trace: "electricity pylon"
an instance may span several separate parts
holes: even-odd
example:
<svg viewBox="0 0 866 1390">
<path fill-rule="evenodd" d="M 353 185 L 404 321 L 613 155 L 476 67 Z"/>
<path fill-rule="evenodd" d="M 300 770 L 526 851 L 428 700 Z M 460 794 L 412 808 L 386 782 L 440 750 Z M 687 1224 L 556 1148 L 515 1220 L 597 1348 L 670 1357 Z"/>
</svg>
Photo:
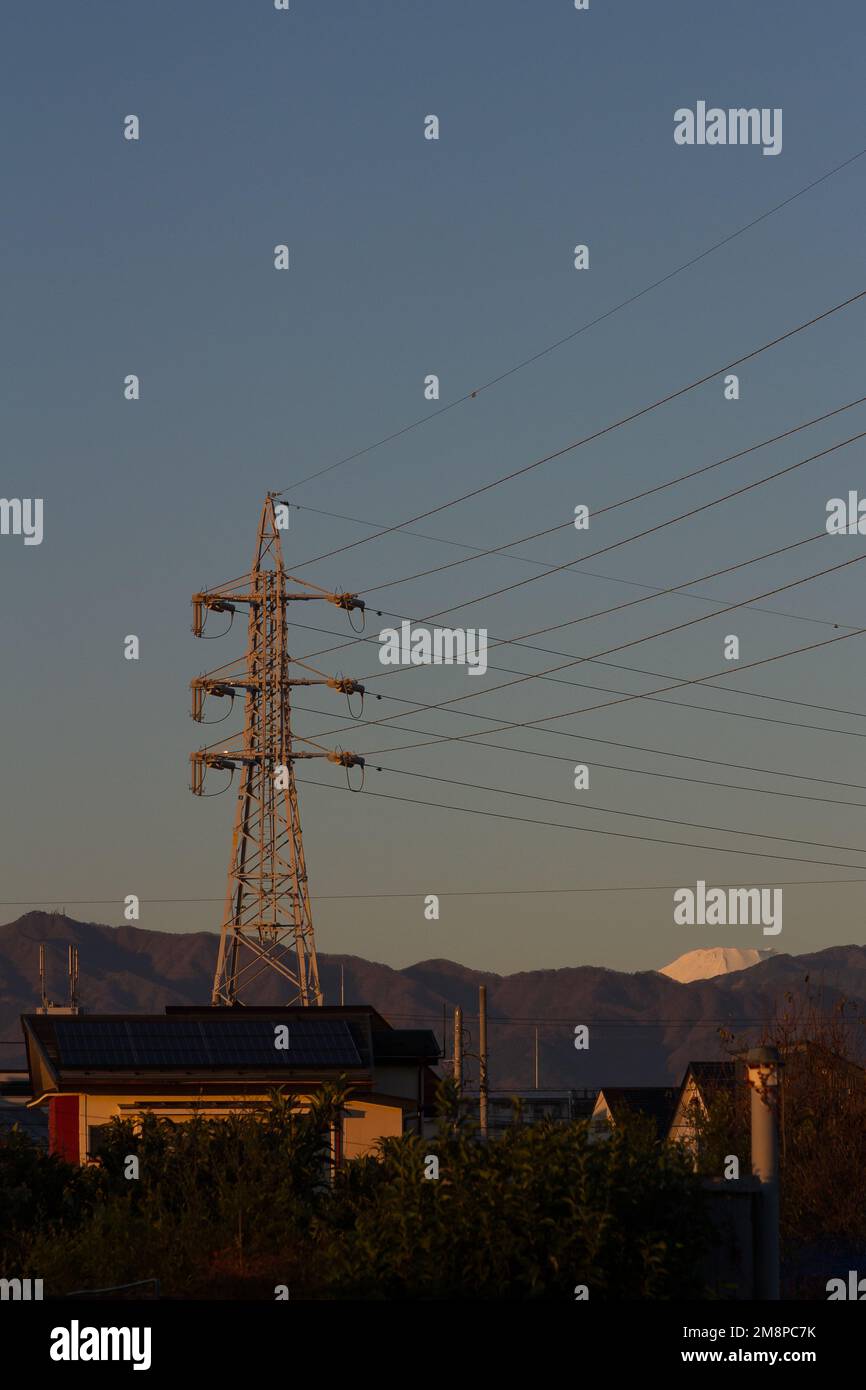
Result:
<svg viewBox="0 0 866 1390">
<path fill-rule="evenodd" d="M 357 754 L 311 746 L 321 751 L 299 751 L 291 727 L 291 686 L 324 684 L 346 695 L 364 694 L 364 686 L 346 677 L 291 678 L 287 634 L 287 604 L 322 599 L 348 611 L 364 610 L 364 602 L 352 593 L 330 593 L 299 579 L 306 592 L 287 592 L 280 536 L 288 520 L 288 506 L 267 495 L 262 511 L 252 571 L 219 588 L 193 595 L 193 633 L 202 637 L 207 611 L 230 614 L 229 628 L 238 609 L 249 608 L 246 658 L 191 681 L 193 718 L 202 723 L 207 696 L 233 699 L 244 692 L 244 731 L 191 754 L 193 793 L 203 796 L 207 769 L 240 770 L 225 906 L 212 1000 L 215 1005 L 241 1003 L 239 996 L 263 971 L 272 970 L 289 984 L 289 1005 L 322 1005 L 323 999 L 319 978 L 294 769 L 298 759 L 323 758 L 348 768 L 365 764 Z"/>
</svg>

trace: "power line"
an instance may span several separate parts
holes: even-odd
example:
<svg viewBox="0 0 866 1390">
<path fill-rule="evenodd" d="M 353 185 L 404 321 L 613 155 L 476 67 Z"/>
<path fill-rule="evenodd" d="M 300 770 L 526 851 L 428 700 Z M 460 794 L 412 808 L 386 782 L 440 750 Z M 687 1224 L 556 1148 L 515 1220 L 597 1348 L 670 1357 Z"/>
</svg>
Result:
<svg viewBox="0 0 866 1390">
<path fill-rule="evenodd" d="M 813 650 L 861 635 L 866 628 L 857 630 L 776 655 L 711 673 L 706 677 L 687 679 L 652 691 L 624 695 L 615 700 L 558 715 L 546 716 L 548 720 L 564 717 L 568 714 L 586 713 L 596 709 L 664 693 L 688 685 L 699 684 L 708 679 L 722 678 L 803 652 Z M 745 606 L 751 599 L 740 603 L 729 605 L 714 612 L 617 645 L 594 654 L 596 659 L 686 629 Z M 450 705 L 516 685 L 578 665 L 595 658 L 578 657 L 539 673 L 530 673 L 481 691 L 470 691 L 463 695 L 429 705 L 425 708 L 440 710 Z M 866 560 L 864 554 L 752 597 L 764 598 L 825 576 Z M 403 716 L 398 715 L 367 722 L 367 727 L 389 723 Z M 541 720 L 510 723 L 501 728 L 521 727 L 546 721 Z M 447 736 L 447 742 L 472 737 L 468 735 Z"/>
<path fill-rule="evenodd" d="M 723 1026 L 733 1024 L 744 1027 L 779 1022 L 777 1014 L 766 1018 L 745 1018 L 734 1015 L 716 1018 L 679 1019 L 675 1018 L 591 1018 L 585 1017 L 580 1020 L 588 1026 L 643 1027 L 680 1025 L 693 1027 L 708 1026 Z M 536 1017 L 524 1016 L 492 1016 L 488 1013 L 488 1023 L 494 1022 L 500 1025 L 552 1024 L 574 1028 L 575 1017 L 545 1016 Z M 389 1019 L 425 1021 L 442 1025 L 441 1015 L 395 1014 L 389 1011 Z M 838 1020 L 849 1026 L 862 1026 L 863 1020 L 858 1017 L 846 1019 L 842 1017 Z M 634 973 L 661 974 L 661 970 L 648 970 Z M 824 1017 L 836 1019 L 836 1014 L 829 1010 Z M 558 967 L 562 969 L 599 967 Z M 691 983 L 709 983 L 705 980 Z M 478 1017 L 470 1013 L 469 1018 Z"/>
<path fill-rule="evenodd" d="M 673 773 L 605 764 L 592 759 L 591 767 L 682 782 L 722 789 L 788 798 L 855 808 L 866 809 L 866 803 L 854 802 L 845 799 L 811 796 L 801 793 L 780 791 L 765 787 L 746 787 L 739 784 L 722 783 L 708 779 L 686 777 Z M 866 784 L 837 783 L 829 779 L 803 777 L 797 774 L 697 757 L 695 761 L 756 773 L 790 777 L 821 783 L 828 781 L 830 785 L 837 785 L 866 792 Z M 572 764 L 575 757 L 573 752 L 571 756 L 477 741 L 476 745 L 496 751 Z M 602 743 L 617 747 L 631 748 L 668 757 L 688 757 L 692 756 L 665 750 L 651 749 L 610 740 L 598 740 L 579 735 L 581 741 Z M 431 731 L 402 726 L 400 731 L 426 735 L 434 739 L 438 736 Z M 552 730 L 540 731 L 567 737 L 574 743 L 575 735 Z M 324 713 L 296 705 L 295 708 L 311 713 Z M 328 715 L 334 719 L 341 716 Z"/>
<path fill-rule="evenodd" d="M 666 520 L 622 538 L 587 554 L 584 559 L 589 560 L 658 532 L 710 509 L 715 506 L 732 499 L 807 465 L 865 437 L 866 431 L 862 431 L 827 448 L 752 482 Z M 581 557 L 573 558 L 556 566 L 546 566 L 543 572 L 452 605 L 445 609 L 436 611 L 422 619 L 413 618 L 408 621 L 424 623 L 498 596 L 557 573 L 567 570 L 579 573 L 578 567 L 582 562 Z M 527 638 L 561 630 L 600 614 L 592 614 L 547 626 L 508 638 L 494 638 L 493 645 L 522 645 Z M 317 656 L 353 645 L 351 641 L 315 651 L 310 656 Z M 407 668 L 394 668 L 389 674 L 398 674 Z M 716 577 L 725 571 L 717 571 L 706 578 Z M 691 580 L 683 583 L 687 584 L 701 581 Z M 373 674 L 380 677 L 385 673 L 378 672 Z M 741 604 L 736 606 L 750 606 L 750 602 L 746 605 Z M 757 444 L 754 448 L 763 447 Z M 428 574 L 436 571 L 430 570 Z M 401 617 L 404 615 L 391 615 Z"/>
<path fill-rule="evenodd" d="M 580 1021 L 590 1027 L 639 1027 L 678 1026 L 695 1028 L 706 1027 L 728 1027 L 732 1025 L 742 1028 L 773 1024 L 780 1021 L 779 1013 L 765 1018 L 748 1018 L 734 1014 L 718 1018 L 604 1018 L 582 1017 Z M 488 1014 L 488 1022 L 503 1026 L 551 1025 L 574 1028 L 575 1017 L 545 1016 L 531 1017 L 492 1016 Z M 388 1019 L 403 1022 L 411 1021 L 428 1023 L 435 1027 L 442 1025 L 442 1015 L 399 1013 L 388 1010 Z M 842 1026 L 862 1026 L 864 1020 L 860 1017 L 846 1018 L 829 1011 L 821 1016 L 831 1019 Z M 23 1035 L 22 1039 L 0 1040 L 0 1045 L 24 1048 Z M 663 971 L 648 969 L 632 973 L 661 975 Z M 711 983 L 715 976 L 708 979 L 690 983 Z M 589 966 L 585 967 L 558 967 L 559 969 L 578 968 L 600 968 Z M 564 1087 L 551 1089 L 573 1090 L 582 1088 Z M 348 1004 L 347 1009 L 364 1006 Z M 473 1020 L 477 1015 L 469 1013 L 468 1017 Z M 602 1090 L 603 1086 L 588 1088 Z"/>
<path fill-rule="evenodd" d="M 826 449 L 674 517 L 589 553 L 584 557 L 571 557 L 567 562 L 546 568 L 546 575 L 571 569 L 601 555 L 673 525 L 794 471 L 864 437 L 865 432 L 860 432 Z M 830 412 L 736 453 L 621 500 L 593 510 L 594 518 L 682 483 L 780 441 L 811 425 L 863 403 L 866 397 L 862 397 Z M 573 529 L 573 519 L 557 525 L 479 552 L 475 555 L 434 567 L 367 589 L 364 593 L 372 593 L 425 577 L 499 553 L 511 546 L 537 539 L 559 531 Z M 461 608 L 547 577 L 542 573 L 455 606 Z M 455 611 L 451 607 L 440 613 Z"/>
<path fill-rule="evenodd" d="M 455 400 L 432 411 L 376 441 L 309 475 L 290 485 L 282 492 L 291 492 L 311 481 L 367 454 L 473 399 L 601 323 L 645 296 L 760 224 L 861 158 L 866 152 L 864 148 L 835 166 L 782 201 L 681 264 L 588 322 Z"/>
<path fill-rule="evenodd" d="M 724 495 L 643 530 L 635 535 L 610 544 L 595 552 L 587 558 L 619 548 L 623 545 L 656 533 L 710 509 L 721 503 L 742 495 L 792 472 L 801 467 L 865 437 L 866 431 L 862 431 L 826 449 Z M 552 567 L 542 574 L 530 576 L 435 613 L 430 617 L 437 617 L 501 595 L 572 567 L 574 560 Z M 561 630 L 585 619 L 581 618 L 548 626 L 521 634 L 516 640 Z"/>
<path fill-rule="evenodd" d="M 488 646 L 495 647 L 503 645 L 522 645 L 524 638 L 542 635 L 569 627 L 574 627 L 581 623 L 639 606 L 656 598 L 674 593 L 686 585 L 696 582 L 702 582 L 728 574 L 775 557 L 819 540 L 829 538 L 825 529 L 796 541 L 711 572 L 676 585 L 669 586 L 667 589 L 600 610 L 596 610 L 562 622 L 532 631 L 514 638 L 508 639 L 494 637 Z M 388 672 L 375 672 L 363 679 L 370 679 L 377 675 L 393 674 L 407 668 L 395 667 Z M 545 575 L 536 576 L 532 578 L 544 578 L 547 574 L 557 572 L 562 566 L 547 571 Z M 406 619 L 401 614 L 387 614 L 413 623 L 414 619 Z M 430 616 L 441 616 L 446 612 L 454 611 L 454 609 L 448 609 Z M 531 581 L 518 581 L 517 587 Z M 667 522 L 660 525 L 659 529 L 671 523 Z M 611 548 L 626 542 L 616 542 Z M 470 604 L 480 601 L 480 599 L 470 600 Z M 454 608 L 468 606 L 461 603 Z M 483 595 L 484 599 L 493 595 Z M 710 503 L 705 506 L 712 506 L 716 503 Z M 745 606 L 739 603 L 735 607 Z M 715 613 L 706 616 L 713 617 Z M 684 519 L 679 517 L 672 520 Z M 866 437 L 865 430 L 862 437 Z M 637 539 L 641 537 L 628 538 Z M 715 611 L 726 611 L 723 609 Z M 758 484 L 751 484 L 750 487 Z"/>
<path fill-rule="evenodd" d="M 480 557 L 495 553 L 502 553 L 503 557 L 538 568 L 548 568 L 547 562 L 522 555 L 513 554 L 509 546 L 501 551 L 484 551 L 479 547 L 455 540 L 406 529 L 404 534 L 440 544 L 471 551 Z M 574 563 L 581 565 L 581 575 L 628 587 L 637 588 L 659 594 L 667 591 L 647 583 L 584 569 L 582 560 L 578 558 Z M 774 617 L 834 627 L 854 627 L 854 624 L 835 623 L 830 619 L 819 618 L 771 608 L 763 608 L 758 605 L 750 605 L 753 611 L 762 612 Z M 373 529 L 382 525 L 380 521 L 375 522 L 300 504 L 289 503 L 294 510 L 309 512 L 332 519 L 347 521 Z M 672 595 L 679 598 L 706 603 L 716 603 L 721 600 L 710 596 L 699 594 L 687 589 Z M 331 630 L 293 622 L 292 626 L 336 636 Z M 570 528 L 572 522 L 563 523 Z M 372 640 L 367 637 L 357 640 Z"/>
<path fill-rule="evenodd" d="M 521 889 L 491 888 L 467 890 L 450 889 L 438 890 L 437 897 L 505 897 L 599 893 L 615 893 L 671 891 L 681 887 L 680 883 L 661 884 L 595 885 L 568 886 L 559 888 L 545 887 Z M 311 894 L 313 901 L 344 901 L 424 898 L 427 894 L 426 886 L 415 890 L 395 892 L 353 892 L 341 894 Z M 77 900 L 67 897 L 57 900 L 34 899 L 0 901 L 0 907 L 11 906 L 34 907 L 39 904 L 46 906 L 119 906 L 123 901 L 123 894 L 107 898 Z M 866 883 L 866 878 L 830 878 L 817 880 L 792 880 L 750 881 L 750 887 L 775 887 L 796 886 L 813 887 L 858 886 Z M 151 898 L 141 896 L 140 903 L 151 905 L 178 905 L 224 903 L 224 897 L 196 896 Z M 741 887 L 741 883 L 717 881 L 713 887 Z M 426 806 L 432 803 L 417 802 Z"/>
<path fill-rule="evenodd" d="M 840 442 L 826 450 L 822 451 L 797 462 L 764 478 L 748 484 L 743 487 L 701 506 L 684 513 L 677 517 L 666 521 L 626 539 L 614 543 L 597 551 L 593 552 L 585 558 L 589 559 L 596 555 L 603 553 L 607 550 L 615 548 L 631 540 L 636 539 L 672 524 L 677 521 L 684 519 L 715 505 L 731 497 L 739 495 L 795 469 L 835 451 L 836 449 L 844 446 L 866 436 L 866 432 L 862 432 L 844 441 Z M 534 576 L 530 579 L 525 579 L 499 589 L 490 594 L 482 595 L 465 603 L 456 604 L 449 608 L 429 616 L 434 617 L 438 617 L 455 610 L 497 595 L 508 591 L 513 588 L 520 587 L 525 584 L 533 582 L 538 578 L 543 578 L 547 574 L 554 573 L 566 568 L 570 568 L 574 565 L 580 563 L 580 561 L 569 560 L 566 564 L 558 566 L 545 570 L 544 574 Z M 502 639 L 494 638 L 493 645 L 519 644 L 524 639 L 531 636 L 540 635 L 549 631 L 560 630 L 565 627 L 571 626 L 577 623 L 591 619 L 598 616 L 602 616 L 614 611 L 618 611 L 617 607 L 611 609 L 601 610 L 595 613 L 582 616 L 576 619 L 572 619 L 562 623 L 535 630 L 529 633 L 523 634 L 519 637 L 511 639 Z M 572 660 L 567 663 L 562 668 L 553 668 L 549 671 L 538 673 L 534 675 L 527 675 L 523 673 L 517 673 L 518 677 L 516 681 L 502 683 L 498 686 L 493 687 L 492 690 L 505 688 L 509 685 L 517 684 L 526 680 L 544 678 L 559 669 L 564 669 L 568 666 L 580 663 Z M 716 577 L 721 574 L 742 567 L 747 564 L 754 563 L 756 560 L 748 560 L 737 565 L 728 567 L 726 569 L 718 570 L 709 575 L 702 577 L 705 579 Z M 403 667 L 393 667 L 388 673 L 379 672 L 375 672 L 364 678 L 369 679 L 380 678 L 385 674 L 400 674 L 411 668 Z M 686 623 L 673 628 L 664 630 L 660 635 L 666 635 L 670 632 L 681 630 L 681 628 L 706 620 L 700 618 L 691 620 L 691 623 Z M 715 610 L 713 614 L 706 615 L 707 618 L 715 616 L 725 612 L 730 611 L 735 607 L 749 606 L 743 603 L 735 605 L 731 605 Z M 475 694 L 487 694 L 492 693 L 491 689 L 486 691 L 478 691 L 462 697 L 456 697 L 456 701 L 469 698 L 475 698 Z M 775 551 L 769 552 L 764 556 L 757 557 L 757 559 L 763 559 L 782 552 L 782 550 L 793 548 L 793 546 L 779 548 Z M 696 582 L 702 582 L 699 580 L 689 580 L 680 585 L 672 586 L 668 592 L 672 592 L 676 589 L 681 588 L 688 584 Z M 385 724 L 402 716 L 395 715 L 374 722 L 380 724 Z M 798 580 L 790 586 L 784 586 L 777 590 L 771 591 L 766 595 L 761 595 L 758 597 L 765 597 L 778 592 L 782 592 L 785 587 L 795 587 Z M 651 640 L 651 637 L 645 637 L 636 639 L 631 643 L 622 645 L 638 645 L 647 640 Z M 618 607 L 620 609 L 628 607 L 633 604 L 646 601 L 645 599 L 631 601 L 633 603 L 620 605 Z M 819 534 L 809 539 L 820 539 L 827 533 L 817 533 Z M 851 408 L 847 405 L 839 408 L 839 410 Z M 587 660 L 593 660 L 593 658 L 581 658 L 580 661 Z M 795 545 L 804 544 L 806 541 L 793 543 Z M 623 647 L 610 649 L 614 651 L 623 649 Z M 323 652 L 315 652 L 311 655 L 319 655 Z M 330 648 L 321 650 L 325 652 L 335 648 Z M 609 653 L 603 652 L 598 655 L 604 656 Z M 763 447 L 761 445 L 756 445 L 751 448 Z M 804 428 L 805 424 L 795 428 Z M 409 621 L 417 621 L 413 619 L 403 619 Z M 340 644 L 342 647 L 351 644 Z M 392 616 L 403 617 L 403 615 L 394 615 Z M 714 467 L 719 465 L 715 464 L 709 467 Z M 826 416 L 818 418 L 828 418 Z M 434 706 L 428 706 L 429 709 Z M 794 432 L 793 430 L 787 433 Z"/>
<path fill-rule="evenodd" d="M 295 570 L 345 552 L 451 508 L 526 474 L 574 450 L 598 439 L 640 418 L 694 390 L 720 375 L 726 373 L 859 301 L 866 295 L 863 290 L 743 355 L 601 428 L 545 456 L 478 487 L 371 535 L 349 543 L 294 565 Z"/>
<path fill-rule="evenodd" d="M 636 645 L 640 645 L 647 641 L 653 640 L 657 637 L 669 635 L 690 626 L 698 624 L 736 609 L 750 606 L 752 600 L 748 599 L 734 604 L 728 604 L 714 610 L 714 612 L 662 630 L 659 632 L 640 637 L 601 652 L 594 657 L 571 658 L 560 666 L 553 667 L 539 673 L 517 673 L 518 680 L 504 682 L 485 690 L 472 691 L 462 696 L 456 697 L 452 700 L 424 706 L 421 708 L 442 708 L 447 705 L 482 695 L 487 695 L 501 689 L 530 680 L 548 678 L 558 670 L 567 669 L 572 666 L 586 662 L 593 662 L 599 658 Z M 601 616 L 605 616 L 611 613 L 646 602 L 648 598 L 640 598 L 617 606 L 581 616 L 556 625 L 549 626 L 512 639 L 502 639 L 494 638 L 491 645 L 495 646 L 502 645 L 520 645 L 525 637 L 532 636 L 574 625 Z M 816 540 L 824 539 L 827 533 L 820 532 L 813 535 L 774 550 L 713 572 L 702 577 L 705 580 L 719 576 L 778 555 L 787 551 Z M 809 581 L 814 578 L 822 577 L 837 568 L 842 568 L 846 564 L 854 563 L 864 557 L 855 557 L 854 561 L 846 561 L 843 565 L 831 568 L 789 583 L 778 588 L 757 596 L 759 598 L 768 597 Z M 387 672 L 374 672 L 364 677 L 365 680 L 380 678 L 385 675 L 403 674 L 412 667 L 400 666 L 402 667 L 393 667 Z M 402 717 L 400 714 L 369 722 L 379 725 L 384 725 Z M 688 580 L 679 585 L 673 586 L 667 591 L 661 591 L 662 593 L 674 591 L 687 585 L 701 580 Z M 781 702 L 795 704 L 800 702 L 783 700 L 782 696 L 778 697 L 757 695 L 756 698 L 767 698 L 777 700 Z M 407 621 L 414 622 L 414 619 L 406 619 L 404 615 L 395 614 L 388 615 Z M 854 717 L 862 717 L 859 712 L 833 711 L 843 713 L 852 713 Z M 852 440 L 842 442 L 849 443 L 858 438 L 866 436 L 866 431 L 861 435 L 854 436 Z M 737 491 L 745 491 L 752 487 L 759 485 L 757 482 Z M 453 611 L 453 609 L 446 609 L 437 614 L 430 616 L 440 616 L 445 612 Z M 798 463 L 782 471 L 786 471 L 802 465 Z M 832 446 L 828 452 L 843 445 Z M 466 606 L 462 604 L 453 606 L 456 608 Z M 846 635 L 856 635 L 857 629 L 853 632 Z M 752 692 L 738 692 L 747 695 Z M 719 673 L 727 676 L 730 672 Z M 714 503 L 703 504 L 709 506 L 716 504 Z M 520 584 L 532 581 L 519 581 Z M 704 510 L 703 506 L 695 510 Z M 503 669 L 495 667 L 492 669 Z M 615 544 L 622 544 L 622 541 Z M 662 523 L 666 525 L 671 523 Z M 475 602 L 480 600 L 471 600 Z"/>
<path fill-rule="evenodd" d="M 862 733 L 759 715 L 681 700 L 667 700 L 647 694 L 645 698 L 653 702 L 710 714 L 715 714 L 826 733 L 862 737 Z M 864 712 L 828 706 L 750 690 L 735 689 L 727 690 L 707 679 L 704 683 L 708 690 L 718 690 L 731 696 L 788 704 L 807 709 L 816 709 L 853 718 L 866 718 Z M 617 695 L 625 693 L 618 689 L 545 674 L 541 672 L 535 678 L 541 681 Z M 589 659 L 587 664 L 605 666 L 635 674 L 643 674 L 687 683 L 687 678 L 623 664 Z M 429 705 L 384 693 L 375 698 L 428 710 Z M 491 716 L 483 715 L 476 711 L 464 711 L 446 708 L 443 712 L 468 718 L 484 719 L 496 722 Z M 515 669 L 489 663 L 488 670 L 517 675 L 526 674 Z M 296 705 L 297 709 L 331 718 L 340 718 L 344 716 Z M 552 654 L 566 656 L 568 653 L 533 646 L 533 650 L 548 651 Z M 359 728 L 356 723 L 341 726 L 336 732 Z M 850 629 L 847 635 L 854 635 L 858 629 Z M 406 729 L 406 725 L 401 725 L 395 731 Z"/>
<path fill-rule="evenodd" d="M 818 804 L 827 804 L 856 809 L 866 809 L 866 803 L 854 802 L 845 799 L 812 796 L 803 793 L 787 792 L 765 787 L 747 787 L 737 784 L 722 783 L 706 779 L 686 777 L 676 774 L 607 764 L 592 760 L 592 769 L 610 770 L 631 775 L 639 775 L 666 780 L 673 780 L 690 784 L 759 795 L 767 795 L 790 799 L 796 799 Z M 541 757 L 563 763 L 573 764 L 574 756 L 566 758 L 562 755 L 531 752 L 527 750 L 505 750 L 525 753 L 532 757 Z M 425 774 L 411 772 L 404 769 L 385 769 L 402 775 L 421 776 Z M 590 809 L 581 805 L 575 809 Z M 563 801 L 559 804 L 573 804 Z M 713 829 L 714 827 L 695 827 Z"/>
<path fill-rule="evenodd" d="M 471 790 L 569 807 L 582 813 L 587 812 L 650 820 L 700 830 L 736 835 L 751 838 L 761 838 L 793 844 L 799 844 L 842 852 L 866 853 L 866 847 L 862 850 L 855 846 L 813 841 L 791 837 L 716 825 L 708 825 L 692 820 L 681 820 L 652 814 L 602 807 L 583 802 L 577 804 L 573 801 L 513 789 L 487 786 L 466 781 L 413 771 L 377 766 L 376 771 L 459 787 Z"/>
<path fill-rule="evenodd" d="M 655 697 L 660 691 L 650 691 L 624 695 L 616 699 L 577 709 L 549 715 L 537 720 L 513 721 L 495 727 L 487 732 L 495 733 L 517 728 L 535 728 L 542 724 L 636 700 Z M 866 632 L 865 628 L 858 631 L 758 660 L 743 665 L 738 669 L 743 670 L 763 665 L 861 635 Z M 476 734 L 467 733 L 459 735 L 444 735 L 425 743 L 402 745 L 398 748 L 372 750 L 368 757 L 382 752 L 390 754 L 435 743 L 463 741 L 476 738 Z M 761 716 L 740 713 L 736 716 L 770 723 L 817 730 L 821 726 L 813 726 Z M 698 684 L 707 678 L 696 678 L 684 681 L 659 689 L 666 690 L 676 689 L 689 684 Z M 862 737 L 866 735 L 855 732 L 820 728 L 821 732 L 836 733 L 849 737 Z M 712 673 L 713 677 L 737 673 L 720 671 Z M 717 713 L 728 714 L 733 712 L 718 709 Z"/>
<path fill-rule="evenodd" d="M 707 714 L 716 714 L 734 718 L 765 722 L 782 726 L 853 737 L 864 737 L 861 733 L 758 715 L 680 700 L 667 700 L 648 694 L 644 697 L 652 702 L 666 704 L 676 708 L 691 709 Z M 709 690 L 719 690 L 728 695 L 781 703 L 859 718 L 866 717 L 863 712 L 833 707 L 772 695 L 757 691 L 737 689 L 727 690 L 708 679 L 703 682 Z M 635 674 L 649 675 L 688 683 L 686 678 L 620 663 L 587 658 L 587 664 L 598 665 Z M 540 672 L 533 678 L 547 682 L 618 695 L 624 693 L 617 689 L 595 685 L 588 682 L 574 681 Z M 379 694 L 376 698 L 409 706 L 416 709 L 431 709 L 427 703 L 386 694 Z M 446 707 L 445 713 L 466 718 L 480 719 L 495 723 L 497 718 L 474 711 L 464 711 Z M 551 655 L 566 656 L 570 654 L 557 649 L 552 649 L 529 643 L 522 643 L 527 649 Z M 295 704 L 295 709 L 329 718 L 339 718 L 343 716 Z M 488 669 L 508 674 L 521 675 L 525 673 L 489 662 Z M 332 733 L 363 727 L 357 722 L 343 725 Z M 293 624 L 306 630 L 324 632 L 328 630 L 304 624 Z M 394 732 L 418 732 L 405 725 L 395 726 Z M 851 636 L 860 630 L 850 626 L 830 623 L 835 628 L 845 626 Z M 372 643 L 378 639 L 363 637 L 357 640 Z M 556 733 L 560 731 L 542 730 L 541 732 Z M 400 618 L 404 615 L 388 615 Z M 671 752 L 667 756 L 677 756 Z M 623 744 L 628 748 L 634 745 Z"/>
<path fill-rule="evenodd" d="M 739 855 L 784 862 L 860 870 L 864 866 L 845 863 L 805 858 L 800 856 L 790 856 L 670 840 L 662 838 L 540 820 L 501 812 L 489 811 L 437 802 L 424 801 L 388 793 L 372 792 L 365 790 L 361 793 L 352 792 L 350 788 L 338 784 L 317 782 L 306 779 L 298 779 L 301 784 L 409 804 L 419 805 L 428 809 L 446 810 L 492 818 L 512 822 L 566 830 L 579 834 L 597 835 L 699 850 L 728 855 Z"/>
</svg>

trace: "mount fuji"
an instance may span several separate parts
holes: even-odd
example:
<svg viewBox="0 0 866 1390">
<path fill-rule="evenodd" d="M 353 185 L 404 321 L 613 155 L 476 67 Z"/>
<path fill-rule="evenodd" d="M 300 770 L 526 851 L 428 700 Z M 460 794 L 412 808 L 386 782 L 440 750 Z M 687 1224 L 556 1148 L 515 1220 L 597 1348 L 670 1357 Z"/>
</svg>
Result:
<svg viewBox="0 0 866 1390">
<path fill-rule="evenodd" d="M 774 955 L 773 949 L 713 947 L 694 950 L 681 955 L 658 972 L 683 984 L 728 974 L 747 969 Z"/>
</svg>

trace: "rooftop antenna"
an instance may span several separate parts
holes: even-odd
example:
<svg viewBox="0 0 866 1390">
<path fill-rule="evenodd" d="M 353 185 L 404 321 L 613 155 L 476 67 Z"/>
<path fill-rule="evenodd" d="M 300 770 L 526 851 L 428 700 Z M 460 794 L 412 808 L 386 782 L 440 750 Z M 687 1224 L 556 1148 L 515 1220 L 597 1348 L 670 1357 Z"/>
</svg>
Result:
<svg viewBox="0 0 866 1390">
<path fill-rule="evenodd" d="M 68 947 L 68 991 L 66 1004 L 56 1004 L 47 996 L 46 981 L 46 957 L 45 942 L 39 944 L 39 968 L 41 1004 L 38 1012 L 45 1014 L 77 1014 L 81 1012 L 78 999 L 79 963 L 79 951 L 77 945 L 70 943 Z"/>
</svg>

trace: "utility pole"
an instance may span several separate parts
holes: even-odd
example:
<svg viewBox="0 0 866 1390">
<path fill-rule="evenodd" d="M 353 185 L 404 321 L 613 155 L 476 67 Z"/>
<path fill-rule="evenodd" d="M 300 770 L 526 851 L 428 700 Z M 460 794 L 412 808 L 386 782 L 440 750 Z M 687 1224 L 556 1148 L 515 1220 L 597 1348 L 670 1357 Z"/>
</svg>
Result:
<svg viewBox="0 0 866 1390">
<path fill-rule="evenodd" d="M 49 1009 L 49 1003 L 46 988 L 46 970 L 45 947 L 45 943 L 40 943 L 39 948 L 39 969 L 40 983 L 41 1005 L 40 1012 L 46 1014 Z"/>
<path fill-rule="evenodd" d="M 780 1296 L 779 1185 L 779 1138 L 778 1113 L 781 1062 L 778 1050 L 775 1046 L 760 1046 L 746 1052 L 745 1059 L 751 1095 L 751 1157 L 753 1174 L 759 1178 L 761 1185 L 761 1198 L 759 1212 L 758 1273 L 758 1297 L 764 1300 L 778 1300 Z"/>
<path fill-rule="evenodd" d="M 487 1032 L 487 995 L 486 986 L 480 984 L 479 989 L 479 1113 L 481 1136 L 486 1139 L 488 1135 L 488 1055 Z"/>
<path fill-rule="evenodd" d="M 458 1094 L 462 1096 L 463 1082 L 463 1040 L 462 1007 L 456 1006 L 454 1014 L 454 1080 Z"/>
<path fill-rule="evenodd" d="M 534 1086 L 535 1090 L 539 1090 L 539 1036 L 538 1027 L 536 1024 L 535 1029 L 534 1065 Z"/>
<path fill-rule="evenodd" d="M 252 569 L 238 580 L 193 595 L 193 634 L 202 638 L 208 613 L 228 614 L 230 628 L 238 611 L 248 611 L 246 657 L 191 681 L 193 719 L 201 723 L 221 722 L 204 718 L 205 703 L 212 697 L 228 699 L 232 711 L 236 696 L 244 697 L 244 729 L 192 754 L 192 793 L 202 795 L 209 769 L 240 771 L 223 922 L 212 996 L 214 1005 L 233 1005 L 263 972 L 273 971 L 288 988 L 287 1004 L 307 1006 L 324 1002 L 320 984 L 295 777 L 295 761 L 321 757 L 346 768 L 364 767 L 364 759 L 353 753 L 327 750 L 294 734 L 291 724 L 291 691 L 293 686 L 322 685 L 344 694 L 351 708 L 351 695 L 364 695 L 364 687 L 354 679 L 330 677 L 303 663 L 316 676 L 291 677 L 286 606 L 291 602 L 324 600 L 348 612 L 365 610 L 363 601 L 352 593 L 331 593 L 304 580 L 295 580 L 284 570 L 280 533 L 288 524 L 288 505 L 275 502 L 276 493 L 268 493 L 262 510 Z M 289 593 L 287 579 L 303 589 Z M 310 744 L 310 750 L 298 751 L 296 742 Z"/>
<path fill-rule="evenodd" d="M 78 1012 L 79 955 L 77 944 L 69 943 L 68 948 L 68 1001 L 70 1010 L 73 1014 Z"/>
</svg>

